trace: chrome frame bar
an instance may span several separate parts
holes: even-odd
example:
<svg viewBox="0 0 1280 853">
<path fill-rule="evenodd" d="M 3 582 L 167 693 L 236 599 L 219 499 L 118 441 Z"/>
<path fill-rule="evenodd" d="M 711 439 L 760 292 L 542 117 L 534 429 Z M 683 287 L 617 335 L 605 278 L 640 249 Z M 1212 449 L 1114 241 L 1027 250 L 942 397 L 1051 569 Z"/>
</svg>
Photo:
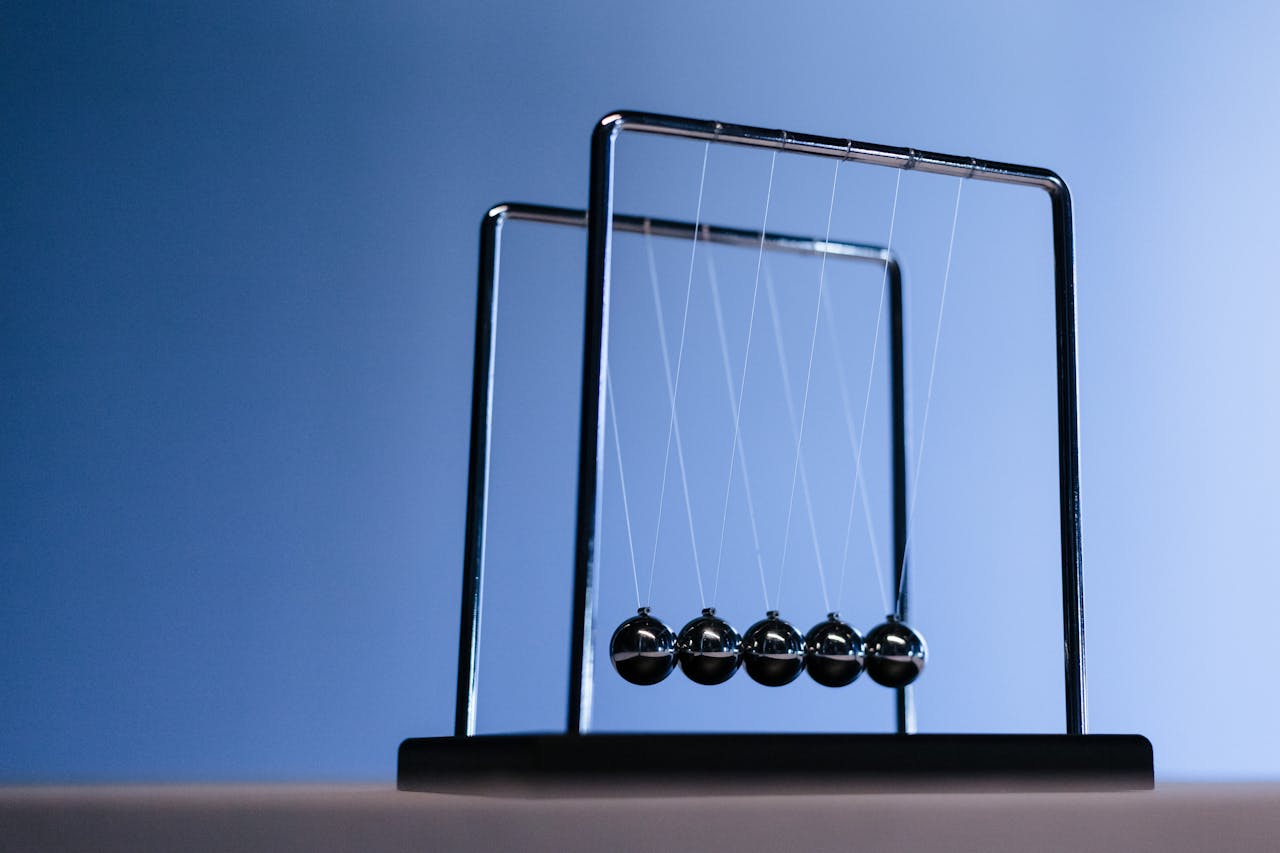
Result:
<svg viewBox="0 0 1280 853">
<path fill-rule="evenodd" d="M 1087 732 L 1079 491 L 1079 468 L 1074 254 L 1070 194 L 1065 182 L 1051 170 L 843 139 L 640 112 L 613 112 L 600 119 L 592 135 L 588 225 L 587 278 L 574 595 L 573 633 L 567 730 L 571 734 L 582 734 L 591 699 L 591 615 L 589 605 L 595 565 L 595 542 L 604 434 L 603 407 L 605 389 L 603 361 L 607 353 L 608 331 L 605 307 L 608 303 L 613 211 L 613 180 L 617 137 L 623 132 L 646 133 L 825 157 L 888 167 L 1040 188 L 1048 193 L 1052 205 L 1057 368 L 1060 543 L 1064 646 L 1065 720 L 1068 735 Z"/>
<path fill-rule="evenodd" d="M 510 203 L 495 206 L 486 213 L 481 224 L 466 521 L 455 717 L 455 736 L 475 735 L 487 520 L 488 481 L 493 403 L 493 362 L 496 343 L 501 236 L 504 223 L 511 220 L 587 228 L 587 211 L 538 205 Z M 896 573 L 904 566 L 907 536 L 907 503 L 903 291 L 900 265 L 885 247 L 766 232 L 762 244 L 771 251 L 868 261 L 887 266 L 890 339 L 890 374 L 892 417 L 893 532 Z M 695 236 L 692 223 L 617 214 L 613 217 L 614 227 L 625 232 L 686 239 Z M 760 232 L 702 224 L 697 228 L 699 241 L 757 249 L 763 240 Z M 914 728 L 910 692 L 899 691 L 896 700 L 897 728 L 902 733 Z"/>
</svg>

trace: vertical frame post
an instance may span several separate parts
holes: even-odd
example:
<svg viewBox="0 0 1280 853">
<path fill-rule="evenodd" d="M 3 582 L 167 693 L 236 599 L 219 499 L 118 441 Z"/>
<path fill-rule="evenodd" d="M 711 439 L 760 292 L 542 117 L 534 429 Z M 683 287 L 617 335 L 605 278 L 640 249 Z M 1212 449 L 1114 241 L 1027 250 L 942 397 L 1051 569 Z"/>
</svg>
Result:
<svg viewBox="0 0 1280 853">
<path fill-rule="evenodd" d="M 594 580 L 598 494 L 602 483 L 600 461 L 604 438 L 603 421 L 608 332 L 607 328 L 613 208 L 613 162 L 618 126 L 600 123 L 592 135 L 589 206 L 582 393 L 573 602 L 572 639 L 566 733 L 578 736 L 589 728 L 592 701 L 593 631 L 590 603 Z"/>
<path fill-rule="evenodd" d="M 908 512 L 907 443 L 906 436 L 906 392 L 904 299 L 901 269 L 895 258 L 889 255 L 886 260 L 890 302 L 890 364 L 893 457 L 892 457 L 894 565 L 893 583 L 895 591 L 902 583 L 902 576 L 907 572 Z M 900 734 L 914 733 L 916 726 L 912 690 L 910 686 L 896 689 L 895 704 L 896 731 Z M 909 618 L 909 588 L 903 585 L 899 611 L 904 620 Z"/>
<path fill-rule="evenodd" d="M 472 736 L 475 731 L 476 698 L 483 589 L 491 423 L 493 399 L 493 368 L 498 302 L 497 288 L 501 235 L 505 212 L 495 207 L 481 221 L 477 298 L 466 516 L 455 713 L 455 736 Z"/>
<path fill-rule="evenodd" d="M 1079 446 L 1076 338 L 1075 275 L 1071 199 L 1066 183 L 1055 175 L 1046 189 L 1051 199 L 1054 236 L 1055 275 L 1056 352 L 1058 383 L 1060 521 L 1064 643 L 1064 672 L 1066 700 L 1066 729 L 1069 734 L 1087 733 L 1087 697 L 1085 676 L 1084 611 L 1080 522 Z"/>
</svg>

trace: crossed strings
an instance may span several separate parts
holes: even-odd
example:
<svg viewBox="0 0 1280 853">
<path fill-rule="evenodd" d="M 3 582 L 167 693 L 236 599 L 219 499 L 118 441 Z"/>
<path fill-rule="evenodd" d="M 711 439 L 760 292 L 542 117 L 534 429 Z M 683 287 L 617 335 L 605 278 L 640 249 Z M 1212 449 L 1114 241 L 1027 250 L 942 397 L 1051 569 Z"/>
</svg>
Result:
<svg viewBox="0 0 1280 853">
<path fill-rule="evenodd" d="M 698 552 L 677 410 L 679 382 L 687 333 L 687 325 L 697 247 L 701 233 L 701 215 L 709 147 L 708 142 L 704 147 L 697 208 L 694 223 L 680 337 L 674 377 L 672 373 L 660 290 L 650 230 L 646 227 L 644 237 L 650 285 L 653 299 L 670 408 L 668 431 L 653 548 L 646 601 L 651 599 L 669 468 L 670 447 L 674 438 L 680 472 L 696 580 L 703 607 L 708 606 Z M 730 460 L 729 484 L 726 488 L 725 508 L 713 588 L 712 602 L 717 595 L 723 553 L 725 522 L 734 462 L 739 460 L 749 498 L 749 483 L 744 459 L 739 459 L 740 420 L 742 393 L 745 389 L 746 364 L 749 357 L 751 330 L 749 326 L 742 382 L 735 397 L 730 376 L 726 371 L 730 404 L 734 411 L 734 442 Z M 773 152 L 767 189 L 757 264 L 751 323 L 753 327 L 777 154 Z M 612 384 L 606 373 L 614 426 L 615 447 L 621 480 L 622 462 L 616 413 L 612 406 Z M 760 558 L 758 533 L 752 509 L 752 530 L 756 548 L 756 557 L 767 602 L 767 587 Z M 716 309 L 726 370 L 728 366 L 727 348 L 724 342 L 723 321 L 717 294 Z M 633 582 L 640 603 L 638 572 L 632 545 Z M 622 483 L 629 541 L 632 536 L 624 483 Z"/>
<path fill-rule="evenodd" d="M 766 264 L 765 275 L 766 293 L 774 335 L 775 347 L 781 379 L 787 417 L 792 441 L 798 443 L 800 432 L 796 410 L 794 393 L 790 378 L 790 364 L 786 352 L 773 278 L 770 266 Z M 816 560 L 821 563 L 821 555 L 805 462 L 802 456 L 799 463 L 799 471 L 801 491 L 805 503 L 811 542 Z"/>
<path fill-rule="evenodd" d="M 901 617 L 908 563 L 907 557 L 914 528 L 913 522 L 918 494 L 917 488 L 925 446 L 941 334 L 953 254 L 961 195 L 965 178 L 957 178 L 957 188 L 950 235 L 932 352 L 930 369 L 921 429 L 921 434 L 912 479 L 910 507 L 908 513 L 907 535 L 899 575 L 893 613 Z"/>
<path fill-rule="evenodd" d="M 798 423 L 795 412 L 794 395 L 790 380 L 790 368 L 784 345 L 771 267 L 766 263 L 765 286 L 775 332 L 775 341 L 793 442 L 798 434 Z M 845 411 L 845 424 L 851 450 L 856 452 L 860 431 L 854 431 L 846 377 L 839 359 L 844 351 L 836 334 L 834 319 L 829 300 L 823 299 L 823 312 L 831 346 L 837 366 L 837 381 Z M 874 573 L 880 588 L 881 599 L 887 610 L 888 600 L 884 585 L 878 546 L 863 475 L 859 467 L 855 465 L 856 486 L 862 492 L 865 523 L 873 561 Z M 850 524 L 846 531 L 836 606 L 835 610 L 839 612 L 843 596 L 845 575 L 851 532 L 852 511 L 849 517 Z M 815 553 L 818 549 L 811 504 L 807 497 L 808 486 L 805 465 L 802 458 L 800 473 L 802 495 L 806 495 L 806 503 Z"/>
<path fill-rule="evenodd" d="M 780 603 L 781 588 L 787 561 L 797 479 L 802 467 L 802 447 L 806 421 L 818 327 L 826 275 L 827 252 L 841 161 L 837 161 L 834 169 L 818 284 L 818 291 L 814 313 L 799 426 L 795 439 L 796 446 L 781 557 L 775 597 L 775 610 Z M 825 610 L 831 611 L 824 565 L 817 547 L 816 532 L 813 528 L 811 502 L 806 476 L 803 491 L 806 502 L 810 507 L 810 525 L 815 547 L 815 564 L 818 572 Z"/>
<path fill-rule="evenodd" d="M 793 441 L 798 436 L 798 423 L 795 411 L 794 397 L 790 383 L 788 364 L 770 265 L 766 259 L 763 270 L 763 277 L 771 320 L 776 353 L 782 377 L 785 403 Z M 755 548 L 755 557 L 759 571 L 767 610 L 768 606 L 768 592 L 758 535 L 757 517 L 745 459 L 745 449 L 739 436 L 739 470 L 743 478 L 744 490 Z M 707 254 L 708 274 L 715 308 L 723 363 L 730 401 L 734 403 L 733 388 L 721 309 L 721 301 L 713 255 Z M 811 540 L 817 560 L 821 558 L 812 503 L 808 498 L 808 483 L 803 461 L 801 465 L 801 488 L 805 496 Z M 874 532 L 869 529 L 869 534 L 874 536 Z"/>
<path fill-rule="evenodd" d="M 742 478 L 744 494 L 747 506 L 754 549 L 754 558 L 758 569 L 763 596 L 768 610 L 768 589 L 760 544 L 754 499 L 749 476 L 745 449 L 739 430 L 739 422 L 741 395 L 735 393 L 725 330 L 718 279 L 713 255 L 708 251 L 706 258 L 708 277 L 711 290 L 728 399 L 734 418 L 734 427 L 738 468 Z M 720 551 L 717 561 L 717 581 L 724 543 L 724 519 L 722 519 Z M 727 500 L 725 514 L 727 518 Z"/>
<path fill-rule="evenodd" d="M 727 397 L 734 420 L 734 438 L 738 472 L 742 479 L 754 549 L 754 557 L 759 573 L 767 610 L 768 606 L 768 588 L 763 565 L 754 498 L 746 460 L 746 449 L 740 433 L 741 401 L 749 355 L 754 316 L 749 320 L 747 346 L 744 355 L 743 379 L 735 392 L 723 316 L 722 304 L 714 256 L 708 252 L 705 257 L 715 316 Z M 765 259 L 762 269 L 777 356 L 783 381 L 785 400 L 793 441 L 798 439 L 799 431 L 784 342 L 770 265 Z M 888 607 L 874 529 L 866 497 L 866 485 L 859 466 L 855 466 L 855 478 L 862 491 L 864 512 L 876 576 L 880 585 L 882 602 Z M 859 460 L 861 448 L 853 422 L 846 377 L 840 364 L 838 377 L 851 449 Z M 805 499 L 810 536 L 816 560 L 822 560 L 806 470 L 802 459 L 800 470 L 801 491 Z M 838 339 L 830 301 L 824 297 L 821 306 L 831 347 L 837 355 L 843 351 Z M 728 503 L 728 494 L 722 519 L 720 550 L 717 562 L 717 579 L 723 552 Z M 847 560 L 849 533 L 847 529 L 843 554 Z M 844 585 L 844 568 L 842 564 L 841 593 Z M 732 469 L 726 491 L 732 486 Z M 752 314 L 757 306 L 753 294 Z"/>
<path fill-rule="evenodd" d="M 896 177 L 886 248 L 886 261 L 882 275 L 875 321 L 871 354 L 860 424 L 855 438 L 842 361 L 837 355 L 843 351 L 839 344 L 833 317 L 828 305 L 826 315 L 829 338 L 837 356 L 835 360 L 843 414 L 851 446 L 855 446 L 855 483 L 850 499 L 842 556 L 837 606 L 842 602 L 855 505 L 860 493 L 873 559 L 873 566 L 883 606 L 887 610 L 889 605 L 884 583 L 884 576 L 874 531 L 862 468 L 862 453 L 877 358 L 892 249 L 896 215 L 900 194 L 902 171 L 898 170 Z"/>
<path fill-rule="evenodd" d="M 830 610 L 828 587 L 817 536 L 810 491 L 801 455 L 819 320 L 824 319 L 830 345 L 837 352 L 842 352 L 825 283 L 827 248 L 823 249 L 800 420 L 797 424 L 771 271 L 763 259 L 776 159 L 775 151 L 771 162 L 741 377 L 735 394 L 714 260 L 708 254 L 707 263 L 729 405 L 733 412 L 733 436 L 713 587 L 712 602 L 717 596 L 727 525 L 727 515 L 735 465 L 742 478 L 764 601 L 769 606 L 768 586 L 762 560 L 756 514 L 741 434 L 741 415 L 762 271 L 782 375 L 789 418 L 796 450 L 775 604 L 780 600 L 794 509 L 795 487 L 799 481 L 806 506 L 811 538 L 825 606 Z M 704 148 L 680 337 L 674 375 L 672 371 L 651 234 L 645 229 L 645 246 L 670 410 L 654 545 L 646 596 L 642 600 L 611 374 L 606 366 L 606 392 L 613 433 L 637 604 L 651 599 L 672 442 L 676 448 L 696 579 L 704 608 L 707 604 L 698 552 L 681 437 L 676 410 L 699 235 L 702 231 L 701 216 L 709 143 Z M 881 564 L 862 471 L 862 449 L 875 370 L 888 272 L 886 263 L 881 285 L 867 384 L 860 426 L 855 432 L 843 365 L 837 360 L 837 377 L 846 430 L 855 458 L 855 472 L 843 546 L 837 602 L 842 601 L 854 511 L 860 494 L 881 601 L 887 605 Z M 925 445 L 963 185 L 962 177 L 958 182 L 916 462 L 913 472 L 907 538 L 892 612 L 900 614 L 921 469 Z M 897 172 L 886 253 L 891 254 L 901 180 L 901 171 Z M 829 242 L 840 163 L 835 166 L 824 242 Z"/>
<path fill-rule="evenodd" d="M 855 438 L 843 370 L 837 359 L 837 374 L 846 426 L 851 444 L 856 445 L 854 483 L 847 520 L 837 601 L 842 600 L 853 514 L 859 493 L 863 497 L 864 518 L 867 523 L 874 567 L 882 599 L 886 605 L 883 575 L 871 522 L 864 478 L 861 469 L 863 442 L 876 361 L 888 272 L 887 262 L 882 280 L 866 391 L 860 427 Z M 901 615 L 907 570 L 907 562 L 918 495 L 918 484 L 927 437 L 927 431 L 952 262 L 963 181 L 960 177 L 957 187 L 931 360 L 921 432 L 912 479 L 911 500 L 907 521 L 908 529 L 892 612 Z M 787 536 L 784 540 L 784 551 L 775 603 L 779 600 L 786 559 L 786 544 L 789 538 L 797 470 L 803 475 L 802 443 L 820 310 L 825 304 L 828 334 L 833 348 L 839 353 L 839 344 L 824 287 L 826 252 L 819 278 L 818 302 L 812 330 L 804 400 L 802 410 L 788 511 Z M 901 182 L 901 171 L 896 180 L 886 253 L 890 255 Z M 825 602 L 829 608 L 823 564 L 819 555 L 816 560 Z M 828 216 L 827 237 L 829 241 L 831 213 L 834 203 L 836 178 L 839 174 L 837 164 Z M 767 277 L 766 284 L 773 306 L 772 282 Z M 803 490 L 808 501 L 807 484 Z M 810 508 L 810 522 L 812 526 L 812 512 Z"/>
<path fill-rule="evenodd" d="M 617 464 L 627 537 L 628 547 L 634 582 L 637 607 L 641 607 L 643 603 L 640 595 L 637 564 L 628 499 L 619 431 L 619 422 L 615 406 L 615 398 L 610 370 L 606 366 L 606 396 L 608 407 L 608 414 L 611 420 L 613 441 Z"/>
<path fill-rule="evenodd" d="M 742 404 L 744 398 L 759 290 L 774 177 L 776 168 L 777 154 L 776 149 L 772 156 L 754 278 L 752 299 L 743 358 L 743 369 L 735 401 L 731 391 L 731 402 L 734 406 L 733 437 L 723 504 L 714 589 L 718 593 L 718 584 L 724 549 L 728 511 L 733 478 L 734 464 L 740 450 L 740 427 Z M 722 351 L 727 369 L 728 362 L 717 286 L 715 292 L 716 313 Z M 753 508 L 751 520 L 758 564 L 760 559 L 760 550 Z M 765 603 L 768 610 L 768 592 L 763 573 L 763 566 L 760 564 Z M 731 379 L 727 373 L 726 378 L 732 387 Z M 744 463 L 744 485 L 746 480 Z"/>
<path fill-rule="evenodd" d="M 709 140 L 704 146 L 688 272 L 674 378 L 672 374 L 659 291 L 654 289 L 655 308 L 657 315 L 660 347 L 664 368 L 664 376 L 670 404 L 670 409 L 653 549 L 646 601 L 651 600 L 668 476 L 672 439 L 674 435 L 691 545 L 692 558 L 702 607 L 707 606 L 696 543 L 683 449 L 677 418 L 677 404 L 686 337 L 692 282 L 698 243 L 698 229 L 700 225 L 710 144 Z M 651 273 L 653 261 L 650 254 Z"/>
<path fill-rule="evenodd" d="M 641 598 L 637 562 L 635 557 L 630 514 L 626 494 L 625 478 L 611 375 L 606 362 L 606 389 L 613 426 L 614 444 L 619 472 L 637 603 L 639 607 L 651 600 L 670 465 L 670 453 L 674 439 L 680 473 L 695 573 L 700 597 L 705 608 L 706 601 L 697 549 L 682 441 L 677 416 L 677 403 L 697 247 L 710 145 L 709 140 L 704 146 L 700 175 L 693 236 L 691 246 L 678 353 L 673 377 L 660 294 L 657 284 L 656 270 L 647 223 L 644 231 L 660 347 L 664 370 L 663 375 L 670 407 L 652 555 L 646 594 Z"/>
</svg>

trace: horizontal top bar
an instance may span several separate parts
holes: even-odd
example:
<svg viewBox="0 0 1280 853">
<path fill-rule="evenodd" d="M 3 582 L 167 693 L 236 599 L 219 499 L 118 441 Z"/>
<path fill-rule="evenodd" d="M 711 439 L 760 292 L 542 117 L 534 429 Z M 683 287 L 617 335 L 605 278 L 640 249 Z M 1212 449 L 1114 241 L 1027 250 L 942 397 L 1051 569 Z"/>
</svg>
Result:
<svg viewBox="0 0 1280 853">
<path fill-rule="evenodd" d="M 640 112 L 618 111 L 603 116 L 595 132 L 611 134 L 621 131 L 634 131 L 802 153 L 902 169 L 910 169 L 939 174 L 1005 183 L 1040 187 L 1053 195 L 1066 194 L 1066 182 L 1052 170 L 924 151 L 908 148 L 742 125 Z"/>
<path fill-rule="evenodd" d="M 836 258 L 873 261 L 898 266 L 891 252 L 884 247 L 836 240 L 820 240 L 813 238 L 767 231 L 763 236 L 764 247 L 777 251 L 808 255 L 826 255 Z M 587 213 L 581 210 L 521 203 L 505 203 L 494 206 L 487 213 L 485 218 L 498 220 L 507 219 L 587 227 Z M 620 214 L 614 214 L 614 229 L 630 233 L 647 233 L 658 236 L 690 239 L 696 226 L 689 222 Z M 698 225 L 699 239 L 705 242 L 754 248 L 760 247 L 762 235 L 759 231 L 704 224 Z"/>
</svg>

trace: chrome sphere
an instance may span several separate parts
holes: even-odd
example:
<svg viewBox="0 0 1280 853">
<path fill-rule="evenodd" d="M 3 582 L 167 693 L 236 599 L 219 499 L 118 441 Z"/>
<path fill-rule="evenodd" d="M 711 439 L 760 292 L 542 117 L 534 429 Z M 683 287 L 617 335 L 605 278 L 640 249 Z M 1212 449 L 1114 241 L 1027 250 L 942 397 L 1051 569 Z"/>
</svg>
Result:
<svg viewBox="0 0 1280 853">
<path fill-rule="evenodd" d="M 853 627 L 840 619 L 838 613 L 829 613 L 828 619 L 814 626 L 805 637 L 806 670 L 816 683 L 831 687 L 843 687 L 857 679 L 864 667 L 864 647 L 862 635 Z"/>
<path fill-rule="evenodd" d="M 610 660 L 621 677 L 634 684 L 647 686 L 659 683 L 667 677 L 675 666 L 675 636 L 665 624 L 651 615 L 649 607 L 641 607 L 637 615 L 623 622 L 613 633 L 610 643 Z"/>
<path fill-rule="evenodd" d="M 687 677 L 698 684 L 714 685 L 724 683 L 735 674 L 741 662 L 740 646 L 741 638 L 734 628 L 724 620 L 717 617 L 714 608 L 704 608 L 701 616 L 691 621 L 681 630 L 676 643 L 676 654 L 680 667 Z"/>
<path fill-rule="evenodd" d="M 905 687 L 915 681 L 924 668 L 928 652 L 924 637 L 890 614 L 885 622 L 871 630 L 866 637 L 865 646 L 866 668 L 870 677 L 879 684 L 893 688 Z"/>
<path fill-rule="evenodd" d="M 795 680 L 805 668 L 804 640 L 795 628 L 785 621 L 780 619 L 777 611 L 767 611 L 766 618 L 751 626 L 743 636 L 742 649 L 743 662 L 748 675 L 757 682 L 766 686 L 783 686 Z"/>
</svg>

